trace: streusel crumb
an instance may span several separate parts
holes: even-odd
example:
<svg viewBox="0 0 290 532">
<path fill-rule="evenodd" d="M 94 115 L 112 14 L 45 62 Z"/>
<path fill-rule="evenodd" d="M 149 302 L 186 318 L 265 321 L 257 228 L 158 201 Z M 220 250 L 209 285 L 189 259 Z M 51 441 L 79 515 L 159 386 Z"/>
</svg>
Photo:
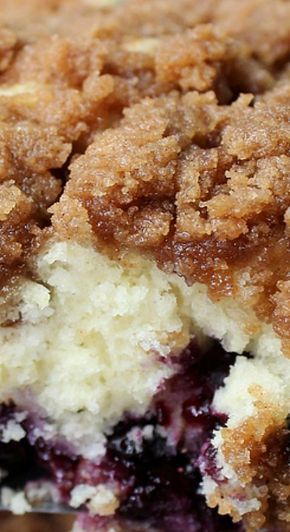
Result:
<svg viewBox="0 0 290 532">
<path fill-rule="evenodd" d="M 184 2 L 179 8 L 173 1 L 146 2 L 121 1 L 107 4 L 96 2 L 27 2 L 21 3 L 22 16 L 28 21 L 29 35 L 16 14 L 18 1 L 2 5 L 0 104 L 1 122 L 1 177 L 18 197 L 17 216 L 12 212 L 1 222 L 1 286 L 20 272 L 32 272 L 31 252 L 43 241 L 43 229 L 50 224 L 47 209 L 52 206 L 54 230 L 64 238 L 75 237 L 87 242 L 95 233 L 98 245 L 108 249 L 137 248 L 154 256 L 163 268 L 183 275 L 189 283 L 199 280 L 209 284 L 213 296 L 231 293 L 251 302 L 259 314 L 273 323 L 287 346 L 290 334 L 287 301 L 289 179 L 289 75 L 287 69 L 289 4 L 285 2 L 237 2 L 233 11 L 229 1 Z M 76 38 L 72 27 L 77 18 L 79 31 Z"/>
<path fill-rule="evenodd" d="M 55 211 L 54 224 L 59 224 L 63 203 L 67 217 L 68 197 L 88 212 L 91 226 L 100 243 L 120 248 L 137 248 L 154 255 L 163 268 L 183 275 L 188 282 L 201 281 L 207 283 L 216 297 L 231 293 L 243 299 L 249 299 L 260 315 L 273 321 L 277 332 L 288 339 L 289 334 L 289 317 L 285 303 L 289 258 L 287 227 L 284 221 L 289 203 L 289 180 L 290 160 L 287 154 L 289 149 L 289 107 L 273 101 L 266 104 L 247 95 L 242 96 L 230 105 L 219 105 L 213 92 L 180 94 L 175 91 L 169 95 L 145 100 L 125 111 L 125 116 L 117 127 L 98 133 L 84 155 L 76 159 L 71 166 L 71 174 L 63 196 Z"/>
</svg>

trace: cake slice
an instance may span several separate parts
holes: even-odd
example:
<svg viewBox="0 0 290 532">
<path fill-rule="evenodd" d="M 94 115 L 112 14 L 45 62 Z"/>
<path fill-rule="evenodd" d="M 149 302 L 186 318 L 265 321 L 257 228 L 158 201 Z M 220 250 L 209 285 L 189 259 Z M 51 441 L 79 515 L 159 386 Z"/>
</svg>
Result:
<svg viewBox="0 0 290 532">
<path fill-rule="evenodd" d="M 289 481 L 290 327 L 289 229 L 290 223 L 290 79 L 289 75 L 290 5 L 282 1 L 186 1 L 161 0 L 125 1 L 29 1 L 21 2 L 2 2 L 0 19 L 0 235 L 1 325 L 0 388 L 1 410 L 0 453 L 2 505 L 22 514 L 41 501 L 55 501 L 77 512 L 76 530 L 220 531 L 289 530 Z"/>
</svg>

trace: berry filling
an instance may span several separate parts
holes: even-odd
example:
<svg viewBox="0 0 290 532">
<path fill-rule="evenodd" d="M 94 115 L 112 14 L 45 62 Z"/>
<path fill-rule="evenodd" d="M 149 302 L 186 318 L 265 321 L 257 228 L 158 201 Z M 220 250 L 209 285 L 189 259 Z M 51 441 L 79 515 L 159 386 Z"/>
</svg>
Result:
<svg viewBox="0 0 290 532">
<path fill-rule="evenodd" d="M 179 367 L 177 373 L 167 381 L 155 397 L 150 408 L 143 418 L 135 418 L 129 413 L 114 429 L 108 437 L 107 453 L 99 464 L 74 455 L 62 446 L 53 445 L 40 438 L 35 440 L 31 437 L 32 420 L 26 419 L 21 423 L 27 435 L 20 442 L 0 443 L 0 465 L 7 473 L 4 483 L 16 488 L 36 478 L 51 478 L 58 488 L 62 502 L 69 502 L 71 490 L 77 485 L 84 484 L 95 486 L 105 483 L 117 486 L 121 502 L 113 521 L 123 522 L 148 523 L 156 530 L 166 530 L 170 532 L 184 530 L 188 532 L 242 530 L 241 524 L 233 524 L 229 518 L 220 516 L 215 511 L 208 508 L 203 497 L 199 492 L 202 471 L 218 480 L 219 475 L 210 441 L 213 430 L 223 425 L 227 421 L 224 415 L 214 411 L 211 405 L 215 391 L 221 385 L 235 359 L 235 355 L 225 352 L 217 343 L 205 354 L 201 354 L 193 342 L 176 361 Z M 19 411 L 15 405 L 2 405 L 0 422 L 3 426 Z M 92 517 L 85 513 L 80 517 L 83 525 L 89 527 L 93 523 L 106 526 L 111 520 L 106 517 Z"/>
</svg>

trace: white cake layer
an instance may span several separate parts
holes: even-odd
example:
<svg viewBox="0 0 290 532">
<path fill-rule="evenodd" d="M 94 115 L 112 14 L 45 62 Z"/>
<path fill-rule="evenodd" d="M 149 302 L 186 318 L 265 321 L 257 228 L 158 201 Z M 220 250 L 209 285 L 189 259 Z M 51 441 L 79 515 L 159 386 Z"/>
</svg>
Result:
<svg viewBox="0 0 290 532">
<path fill-rule="evenodd" d="M 47 438 L 62 434 L 88 457 L 95 457 L 103 452 L 106 432 L 127 412 L 144 413 L 157 389 L 173 372 L 172 355 L 178 353 L 196 335 L 201 343 L 205 335 L 221 339 L 225 349 L 241 353 L 245 350 L 254 350 L 258 358 L 263 357 L 267 346 L 267 362 L 270 375 L 276 370 L 271 361 L 280 351 L 280 342 L 269 326 L 263 325 L 253 313 L 243 309 L 231 297 L 214 303 L 209 297 L 205 286 L 197 283 L 190 287 L 179 276 L 162 273 L 151 260 L 131 255 L 115 262 L 92 248 L 85 248 L 76 243 L 51 241 L 38 260 L 38 282 L 24 282 L 19 309 L 21 319 L 17 325 L 0 328 L 1 357 L 0 362 L 0 401 L 12 397 L 30 410 L 36 406 L 49 417 L 49 422 L 38 429 Z M 228 392 L 233 411 L 231 419 L 240 414 L 234 413 L 242 404 Z M 227 400 L 220 393 L 217 399 L 223 410 L 227 410 Z M 231 388 L 234 372 L 228 381 L 227 387 Z M 257 378 L 263 381 L 262 372 L 257 371 Z M 245 392 L 245 412 L 247 409 L 248 396 Z M 246 391 L 247 383 L 240 386 Z"/>
</svg>

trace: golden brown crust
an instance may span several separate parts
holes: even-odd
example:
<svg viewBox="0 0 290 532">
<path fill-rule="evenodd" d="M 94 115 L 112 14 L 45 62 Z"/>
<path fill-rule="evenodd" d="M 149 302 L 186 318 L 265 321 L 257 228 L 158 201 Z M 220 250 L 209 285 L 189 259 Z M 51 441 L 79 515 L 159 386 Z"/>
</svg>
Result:
<svg viewBox="0 0 290 532">
<path fill-rule="evenodd" d="M 1 284 L 27 266 L 31 248 L 35 249 L 35 234 L 50 221 L 47 210 L 52 204 L 54 230 L 64 238 L 76 238 L 88 243 L 94 231 L 98 241 L 111 249 L 133 247 L 154 255 L 162 267 L 183 275 L 188 281 L 201 280 L 210 286 L 213 296 L 234 293 L 255 307 L 260 315 L 271 321 L 287 347 L 289 340 L 288 274 L 289 252 L 289 70 L 285 67 L 289 45 L 289 2 L 252 1 L 236 2 L 232 11 L 228 0 L 197 2 L 182 0 L 182 7 L 170 0 L 146 0 L 136 3 L 130 0 L 106 6 L 95 1 L 52 1 L 40 4 L 38 0 L 21 2 L 21 12 L 28 25 L 21 24 L 18 16 L 19 0 L 8 3 L 2 1 L 0 43 L 0 151 L 0 180 L 18 188 L 24 201 L 17 206 L 18 219 L 8 217 L 1 225 L 2 244 Z M 63 195 L 62 189 L 68 175 L 67 165 L 72 158 L 70 179 Z M 79 31 L 76 37 L 74 29 L 77 20 Z M 210 21 L 215 23 L 188 28 Z M 239 36 L 240 41 L 233 40 L 231 34 Z M 85 156 L 77 158 L 88 147 Z"/>
<path fill-rule="evenodd" d="M 83 156 L 77 158 L 71 167 L 70 179 L 52 222 L 59 225 L 63 204 L 67 215 L 69 197 L 88 212 L 92 228 L 100 243 L 120 248 L 136 248 L 153 254 L 163 268 L 176 271 L 190 282 L 202 281 L 207 283 L 215 297 L 232 293 L 246 300 L 266 319 L 270 317 L 278 333 L 286 339 L 289 333 L 289 316 L 286 298 L 289 253 L 287 229 L 284 220 L 289 203 L 289 178 L 290 160 L 287 155 L 289 139 L 288 109 L 273 101 L 271 106 L 258 101 L 252 107 L 252 98 L 244 96 L 230 106 L 219 106 L 213 93 L 199 94 L 192 91 L 183 96 L 175 92 L 165 97 L 145 100 L 125 112 L 125 117 L 118 126 L 99 134 Z M 74 236 L 68 229 L 68 237 Z"/>
</svg>

